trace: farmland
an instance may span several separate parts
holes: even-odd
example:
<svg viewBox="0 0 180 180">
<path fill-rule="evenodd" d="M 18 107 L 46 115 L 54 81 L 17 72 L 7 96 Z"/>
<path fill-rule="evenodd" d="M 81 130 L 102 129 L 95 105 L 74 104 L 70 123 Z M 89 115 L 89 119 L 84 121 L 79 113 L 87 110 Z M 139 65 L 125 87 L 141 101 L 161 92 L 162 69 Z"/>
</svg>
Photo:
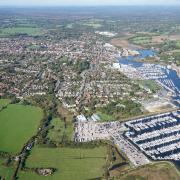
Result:
<svg viewBox="0 0 180 180">
<path fill-rule="evenodd" d="M 42 33 L 40 29 L 36 27 L 13 27 L 11 28 L 1 28 L 0 31 L 0 37 L 6 37 L 20 35 L 36 36 L 42 35 Z"/>
<path fill-rule="evenodd" d="M 101 27 L 102 25 L 97 23 L 91 22 L 86 22 L 88 23 L 84 23 L 83 25 L 92 27 L 96 29 Z"/>
<path fill-rule="evenodd" d="M 82 21 L 82 25 L 91 27 L 95 29 L 101 28 L 102 26 L 102 22 L 104 22 L 100 19 L 91 19 L 89 20 L 84 22 L 84 24 Z"/>
<path fill-rule="evenodd" d="M 0 140 L 0 151 L 4 151 L 10 153 L 14 153 L 14 154 L 18 153 L 29 138 L 36 134 L 36 131 L 43 116 L 42 110 L 40 108 L 29 106 L 25 106 L 17 104 L 9 104 L 7 108 L 3 109 L 0 113 L 0 137 L 2 137 Z"/>
<path fill-rule="evenodd" d="M 151 43 L 152 39 L 152 37 L 143 35 L 144 36 L 139 36 L 131 38 L 130 41 L 131 42 L 134 44 L 141 45 L 145 45 Z"/>
<path fill-rule="evenodd" d="M 106 161 L 106 147 L 99 147 L 92 149 L 88 149 L 54 148 L 45 148 L 35 147 L 32 151 L 31 155 L 30 156 L 26 162 L 26 167 L 31 168 L 44 167 L 42 168 L 52 167 L 57 169 L 57 171 L 51 176 L 53 177 L 43 177 L 36 174 L 32 172 L 20 172 L 19 177 L 19 179 L 28 180 L 32 180 L 30 179 L 36 180 L 43 179 L 47 179 L 49 180 L 54 179 L 71 180 L 73 176 L 73 180 L 90 179 L 96 178 L 98 177 L 102 177 L 104 172 L 103 167 L 105 165 Z"/>
</svg>

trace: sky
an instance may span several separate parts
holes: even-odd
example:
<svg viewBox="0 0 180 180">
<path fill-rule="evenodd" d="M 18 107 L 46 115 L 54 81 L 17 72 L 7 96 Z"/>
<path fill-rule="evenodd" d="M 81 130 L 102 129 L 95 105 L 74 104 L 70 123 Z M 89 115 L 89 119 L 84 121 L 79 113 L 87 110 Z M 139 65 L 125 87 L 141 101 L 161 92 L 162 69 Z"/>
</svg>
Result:
<svg viewBox="0 0 180 180">
<path fill-rule="evenodd" d="M 0 0 L 0 6 L 40 6 L 88 6 L 105 5 L 103 6 L 110 5 L 180 5 L 180 0 Z"/>
</svg>

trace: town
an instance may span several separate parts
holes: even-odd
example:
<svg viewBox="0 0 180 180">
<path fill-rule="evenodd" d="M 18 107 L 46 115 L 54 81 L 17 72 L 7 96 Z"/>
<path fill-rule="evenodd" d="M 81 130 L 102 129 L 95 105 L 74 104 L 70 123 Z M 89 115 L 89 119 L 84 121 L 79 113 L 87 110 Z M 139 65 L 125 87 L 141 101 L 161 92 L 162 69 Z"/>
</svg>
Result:
<svg viewBox="0 0 180 180">
<path fill-rule="evenodd" d="M 49 179 L 75 180 L 96 179 L 118 179 L 123 180 L 134 179 L 156 180 L 157 175 L 163 180 L 179 179 L 180 149 L 180 80 L 179 67 L 180 49 L 179 22 L 180 12 L 178 8 L 162 9 L 155 9 L 140 7 L 129 7 L 128 11 L 121 7 L 91 7 L 75 7 L 27 8 L 16 8 L 12 9 L 0 7 L 0 179 L 4 180 L 9 179 L 31 180 L 48 178 Z"/>
</svg>

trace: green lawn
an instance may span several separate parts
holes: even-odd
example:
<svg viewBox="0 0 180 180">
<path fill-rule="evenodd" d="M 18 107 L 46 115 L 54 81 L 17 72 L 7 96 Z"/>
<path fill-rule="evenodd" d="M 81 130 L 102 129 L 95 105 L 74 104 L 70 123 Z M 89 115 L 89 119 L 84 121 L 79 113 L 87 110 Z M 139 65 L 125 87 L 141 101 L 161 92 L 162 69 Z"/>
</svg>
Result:
<svg viewBox="0 0 180 180">
<path fill-rule="evenodd" d="M 102 176 L 104 172 L 103 167 L 105 165 L 106 161 L 106 147 L 100 147 L 92 149 L 59 148 L 43 148 L 35 147 L 32 152 L 32 153 L 27 160 L 26 165 L 26 167 L 32 168 L 37 167 L 53 167 L 57 169 L 57 172 L 51 176 L 45 177 L 40 176 L 35 173 L 30 172 L 20 172 L 19 177 L 20 180 L 39 180 L 43 179 L 54 180 L 80 180 L 91 179 L 99 177 L 103 177 Z"/>
<path fill-rule="evenodd" d="M 49 130 L 47 137 L 53 141 L 57 142 L 61 141 L 63 135 L 65 130 L 64 126 L 64 122 L 60 119 L 58 118 L 56 118 L 51 121 L 51 126 L 53 126 L 53 128 Z"/>
<path fill-rule="evenodd" d="M 14 169 L 10 167 L 6 167 L 3 165 L 2 165 L 4 161 L 5 160 L 0 158 L 0 177 L 6 178 L 4 179 L 6 180 L 10 180 L 14 172 Z"/>
<path fill-rule="evenodd" d="M 63 138 L 66 138 L 66 140 L 71 141 L 72 140 L 73 132 L 73 127 L 71 122 L 67 122 L 67 125 L 65 129 L 65 122 L 58 118 L 54 118 L 51 122 L 51 127 L 52 127 L 49 131 L 47 137 L 51 140 L 55 142 L 60 143 L 64 140 Z"/>
<path fill-rule="evenodd" d="M 69 29 L 73 28 L 73 23 L 71 23 L 67 25 L 66 28 L 70 28 Z"/>
<path fill-rule="evenodd" d="M 0 99 L 0 110 L 3 106 L 7 106 L 10 102 L 10 100 L 8 99 Z"/>
<path fill-rule="evenodd" d="M 30 36 L 37 36 L 42 35 L 42 32 L 39 28 L 35 27 L 14 27 L 10 28 L 1 28 L 0 31 L 0 37 L 4 37 L 13 36 L 19 34 L 26 34 Z"/>
<path fill-rule="evenodd" d="M 179 48 L 180 48 L 180 41 L 177 41 L 176 43 L 176 47 Z"/>
<path fill-rule="evenodd" d="M 83 24 L 84 26 L 88 26 L 96 29 L 102 27 L 102 25 L 97 23 L 89 22 Z"/>
<path fill-rule="evenodd" d="M 102 20 L 98 19 L 91 19 L 89 20 L 84 22 L 79 23 L 81 24 L 82 23 L 82 25 L 91 27 L 95 29 L 102 27 Z"/>
<path fill-rule="evenodd" d="M 110 121 L 121 120 L 129 118 L 136 116 L 142 115 L 141 106 L 142 105 L 136 102 L 131 101 L 133 100 L 123 99 L 123 100 L 115 101 L 110 102 L 110 103 L 103 107 L 99 107 L 96 109 L 97 113 L 103 121 Z"/>
<path fill-rule="evenodd" d="M 97 113 L 102 121 L 111 121 L 115 120 L 113 116 L 103 113 L 99 112 Z"/>
<path fill-rule="evenodd" d="M 65 133 L 68 140 L 71 141 L 73 136 L 73 131 L 74 133 L 73 128 L 73 124 L 70 122 L 67 123 L 67 128 L 65 129 Z"/>
<path fill-rule="evenodd" d="M 153 92 L 156 92 L 162 88 L 153 80 L 138 80 L 137 83 L 144 87 L 148 88 L 149 89 Z"/>
<path fill-rule="evenodd" d="M 151 43 L 152 39 L 152 37 L 148 36 L 136 36 L 138 37 L 134 37 L 129 40 L 134 44 L 141 45 L 142 45 Z"/>
<path fill-rule="evenodd" d="M 9 104 L 8 107 L 0 112 L 0 151 L 3 151 L 11 153 L 17 153 L 19 152 L 26 141 L 36 133 L 39 124 L 41 119 L 43 118 L 43 113 L 41 109 L 36 107 L 19 105 L 17 104 Z"/>
<path fill-rule="evenodd" d="M 41 47 L 38 45 L 29 45 L 27 48 L 30 50 L 39 50 Z"/>
</svg>

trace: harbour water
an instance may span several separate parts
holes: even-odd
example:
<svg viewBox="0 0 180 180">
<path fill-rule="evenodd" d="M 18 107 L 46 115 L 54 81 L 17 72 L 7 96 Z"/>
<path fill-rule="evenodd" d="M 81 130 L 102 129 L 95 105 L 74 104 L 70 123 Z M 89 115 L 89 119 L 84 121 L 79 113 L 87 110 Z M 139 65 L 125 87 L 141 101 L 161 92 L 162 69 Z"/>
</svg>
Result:
<svg viewBox="0 0 180 180">
<path fill-rule="evenodd" d="M 121 60 L 123 60 L 128 61 L 126 60 L 130 61 L 133 61 L 135 59 L 144 59 L 142 58 L 152 57 L 156 55 L 156 52 L 151 49 L 145 49 L 141 50 L 137 50 L 139 53 L 140 54 L 136 56 L 132 56 L 122 57 Z M 139 64 L 138 62 L 137 65 Z"/>
<path fill-rule="evenodd" d="M 156 52 L 151 49 L 147 49 L 145 50 L 138 50 L 139 54 L 140 55 L 135 56 L 131 56 L 123 57 L 119 58 L 119 61 L 120 65 L 128 65 L 128 67 L 132 67 L 142 74 L 142 77 L 145 77 L 145 79 L 150 79 L 155 80 L 164 88 L 172 93 L 172 98 L 175 104 L 180 107 L 180 79 L 177 74 L 175 70 L 169 69 L 165 66 L 160 65 L 156 64 L 151 64 L 140 62 L 134 61 L 137 59 L 143 59 L 148 57 L 152 57 L 156 56 Z"/>
</svg>

